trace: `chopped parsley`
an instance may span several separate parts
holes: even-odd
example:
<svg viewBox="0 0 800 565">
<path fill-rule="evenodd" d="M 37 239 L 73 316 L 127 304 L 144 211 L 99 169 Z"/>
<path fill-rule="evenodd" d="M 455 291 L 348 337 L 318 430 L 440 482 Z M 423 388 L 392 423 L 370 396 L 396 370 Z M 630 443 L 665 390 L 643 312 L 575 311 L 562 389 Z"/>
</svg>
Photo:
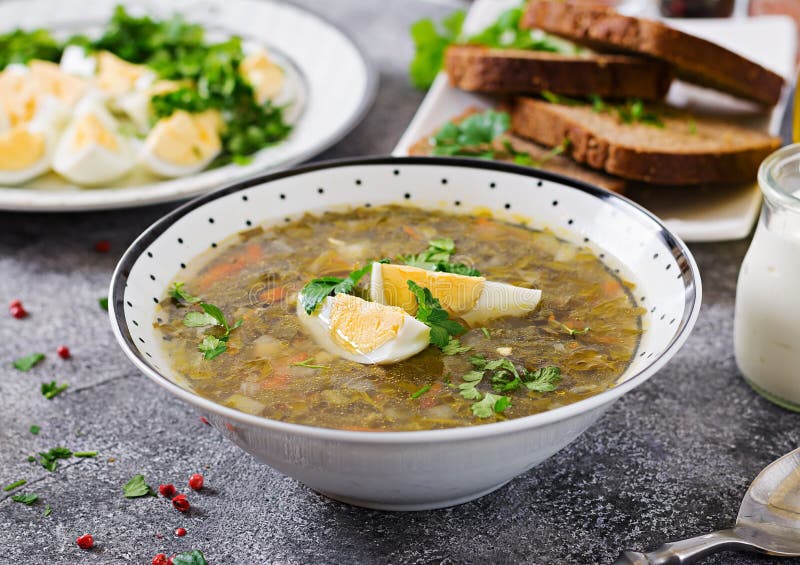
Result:
<svg viewBox="0 0 800 565">
<path fill-rule="evenodd" d="M 461 345 L 461 341 L 450 336 L 450 339 L 446 345 L 442 349 L 442 353 L 450 356 L 469 351 L 473 347 L 465 345 Z"/>
<path fill-rule="evenodd" d="M 26 484 L 27 484 L 27 480 L 23 479 L 14 482 L 4 487 L 3 490 L 4 492 L 8 492 Z"/>
<path fill-rule="evenodd" d="M 494 393 L 509 393 L 524 387 L 531 391 L 542 392 L 554 391 L 561 379 L 561 372 L 559 368 L 550 366 L 531 371 L 524 367 L 518 368 L 510 359 L 502 358 L 488 361 L 483 355 L 477 355 L 469 358 L 474 369 L 462 376 L 462 383 L 458 386 L 461 396 L 468 400 L 475 400 L 471 407 L 474 415 L 481 418 L 486 418 L 496 413 L 501 413 L 511 405 L 511 399 L 503 394 L 481 393 L 477 388 L 487 376 Z"/>
<path fill-rule="evenodd" d="M 416 399 L 420 397 L 427 392 L 433 387 L 429 384 L 422 387 L 413 393 L 411 394 L 411 398 Z"/>
<path fill-rule="evenodd" d="M 29 427 L 29 432 L 33 435 L 38 435 L 41 429 L 40 426 L 34 424 Z"/>
<path fill-rule="evenodd" d="M 97 451 L 80 451 L 78 452 L 74 452 L 73 455 L 74 457 L 83 458 L 92 458 L 97 457 L 98 453 Z"/>
<path fill-rule="evenodd" d="M 183 301 L 189 303 L 197 303 L 202 300 L 198 297 L 194 296 L 184 289 L 185 283 L 181 282 L 174 282 L 170 287 L 168 294 L 174 299 L 179 302 Z"/>
<path fill-rule="evenodd" d="M 419 20 L 411 26 L 411 34 L 415 47 L 415 55 L 409 67 L 410 80 L 416 88 L 428 89 L 442 67 L 446 48 L 451 44 L 464 43 L 489 47 L 568 53 L 577 53 L 582 50 L 570 43 L 548 35 L 539 30 L 522 29 L 519 24 L 523 13 L 523 6 L 508 9 L 500 14 L 496 21 L 478 33 L 466 38 L 461 34 L 465 14 L 461 9 L 444 18 L 439 26 L 430 19 Z"/>
<path fill-rule="evenodd" d="M 481 276 L 479 271 L 462 263 L 455 263 L 450 261 L 451 257 L 455 252 L 455 242 L 450 238 L 430 239 L 428 249 L 422 254 L 402 256 L 399 258 L 407 265 L 433 271 L 444 272 L 467 276 Z"/>
<path fill-rule="evenodd" d="M 491 339 L 491 335 L 489 329 L 485 327 L 481 327 L 480 329 L 486 339 Z"/>
<path fill-rule="evenodd" d="M 21 371 L 28 371 L 45 359 L 45 355 L 42 353 L 32 353 L 32 354 L 19 358 L 13 361 L 12 365 L 17 369 Z"/>
<path fill-rule="evenodd" d="M 128 481 L 122 488 L 124 497 L 127 498 L 137 498 L 145 496 L 156 496 L 156 494 L 152 488 L 145 482 L 145 477 L 141 474 L 137 474 Z"/>
<path fill-rule="evenodd" d="M 542 98 L 551 103 L 564 105 L 569 106 L 578 106 L 586 104 L 584 101 L 574 98 L 568 97 L 563 95 L 559 95 L 549 91 L 542 91 L 541 94 Z"/>
<path fill-rule="evenodd" d="M 553 319 L 553 323 L 561 329 L 565 331 L 572 337 L 579 335 L 585 334 L 589 332 L 591 328 L 587 326 L 582 329 L 578 329 L 572 328 L 563 323 Z"/>
<path fill-rule="evenodd" d="M 345 278 L 333 277 L 331 276 L 314 279 L 305 285 L 298 296 L 298 300 L 305 310 L 308 315 L 312 314 L 316 309 L 327 297 L 342 293 L 347 294 L 351 294 L 362 277 L 371 272 L 372 266 L 372 262 L 365 266 L 352 272 Z"/>
<path fill-rule="evenodd" d="M 410 280 L 406 282 L 408 287 L 414 295 L 418 306 L 416 318 L 430 327 L 430 343 L 436 345 L 441 348 L 445 348 L 449 344 L 451 336 L 457 336 L 462 334 L 467 330 L 457 322 L 451 319 L 447 313 L 442 307 L 438 299 L 434 297 L 429 289 L 420 286 Z"/>
<path fill-rule="evenodd" d="M 52 509 L 50 505 L 46 505 L 43 515 L 46 517 L 50 515 L 52 513 Z"/>
<path fill-rule="evenodd" d="M 40 459 L 38 461 L 46 470 L 53 472 L 58 468 L 58 459 L 68 459 L 73 456 L 72 451 L 66 448 L 58 446 L 46 452 L 39 452 Z M 29 461 L 37 461 L 34 456 L 29 457 Z"/>
<path fill-rule="evenodd" d="M 200 301 L 197 305 L 202 309 L 202 312 L 192 311 L 186 313 L 183 322 L 186 327 L 194 327 L 217 326 L 222 327 L 225 333 L 221 336 L 205 335 L 198 346 L 198 350 L 204 354 L 204 359 L 208 360 L 213 359 L 227 350 L 227 346 L 231 333 L 242 325 L 244 319 L 240 318 L 231 324 L 227 321 L 224 314 L 220 308 L 212 304 Z"/>
<path fill-rule="evenodd" d="M 39 495 L 35 493 L 28 493 L 26 494 L 18 494 L 11 497 L 14 502 L 21 503 L 27 505 L 31 505 L 35 503 L 39 499 Z"/>
<path fill-rule="evenodd" d="M 651 110 L 647 110 L 644 104 L 641 100 L 631 100 L 625 104 L 614 107 L 620 121 L 624 124 L 640 123 L 644 125 L 660 128 L 664 128 L 666 126 L 657 112 Z"/>
<path fill-rule="evenodd" d="M 101 309 L 108 311 L 108 297 L 102 297 L 98 299 L 98 303 Z"/>
<path fill-rule="evenodd" d="M 64 383 L 58 386 L 55 380 L 48 383 L 41 383 L 41 393 L 47 400 L 51 400 L 55 397 L 63 392 L 68 388 L 68 384 Z"/>
<path fill-rule="evenodd" d="M 173 565 L 208 565 L 208 564 L 203 554 L 200 550 L 192 550 L 190 551 L 182 552 L 175 556 L 172 561 Z"/>
<path fill-rule="evenodd" d="M 63 48 L 60 43 L 53 37 L 49 31 L 42 29 L 28 31 L 19 29 L 0 35 L 0 70 L 13 63 L 24 64 L 33 59 L 55 62 L 60 60 Z"/>
<path fill-rule="evenodd" d="M 290 366 L 303 367 L 313 369 L 323 369 L 330 367 L 326 365 L 322 365 L 314 364 L 314 357 L 310 357 L 302 361 L 288 364 Z"/>
</svg>

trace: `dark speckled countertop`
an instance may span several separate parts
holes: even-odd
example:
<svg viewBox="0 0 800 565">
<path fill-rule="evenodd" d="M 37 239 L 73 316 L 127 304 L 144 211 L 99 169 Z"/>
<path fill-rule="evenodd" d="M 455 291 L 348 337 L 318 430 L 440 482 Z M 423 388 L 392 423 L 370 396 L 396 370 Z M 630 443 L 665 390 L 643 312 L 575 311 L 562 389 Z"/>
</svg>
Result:
<svg viewBox="0 0 800 565">
<path fill-rule="evenodd" d="M 0 214 L 0 303 L 21 297 L 33 315 L 22 323 L 0 314 L 0 484 L 26 477 L 53 512 L 44 518 L 42 505 L 30 507 L 13 503 L 0 491 L 0 564 L 149 563 L 154 553 L 202 548 L 212 565 L 271 563 L 609 563 L 624 548 L 642 549 L 732 525 L 747 485 L 767 463 L 800 445 L 800 416 L 775 407 L 752 392 L 739 375 L 733 359 L 732 332 L 735 282 L 748 242 L 691 245 L 704 278 L 704 305 L 696 329 L 684 348 L 662 372 L 615 404 L 598 424 L 550 460 L 480 500 L 449 509 L 420 513 L 392 514 L 354 508 L 327 499 L 253 460 L 199 421 L 197 414 L 138 373 L 118 348 L 96 298 L 104 296 L 115 261 L 141 231 L 171 208 L 163 206 L 116 212 L 67 215 Z M 326 14 L 366 45 L 379 67 L 381 84 L 377 102 L 364 123 L 322 158 L 390 152 L 423 96 L 407 85 L 405 70 L 411 50 L 406 28 L 418 17 L 443 15 L 453 8 L 445 2 L 336 0 Z M 167 506 L 123 499 L 120 488 L 135 473 L 144 473 L 151 483 L 180 482 L 197 470 L 204 472 L 209 489 L 192 497 L 194 510 L 184 517 Z M 26 462 L 28 454 L 58 445 L 100 451 L 98 459 L 67 460 L 55 474 Z M 51 352 L 43 366 L 28 374 L 10 370 L 9 360 L 35 350 Z M 768 558 L 728 553 L 706 559 L 709 564 L 782 563 Z M 70 383 L 70 389 L 49 403 L 38 392 L 39 382 L 53 378 Z M 94 533 L 98 546 L 92 553 L 79 551 L 73 540 L 84 531 Z M 74 359 L 63 363 L 52 353 L 60 343 L 70 345 Z M 110 254 L 94 253 L 93 242 L 104 239 L 112 243 Z M 188 536 L 176 539 L 171 532 L 180 525 L 188 529 Z M 27 432 L 31 423 L 42 426 L 38 437 Z M 303 0 L 299 3 L 318 10 L 323 3 Z"/>
</svg>

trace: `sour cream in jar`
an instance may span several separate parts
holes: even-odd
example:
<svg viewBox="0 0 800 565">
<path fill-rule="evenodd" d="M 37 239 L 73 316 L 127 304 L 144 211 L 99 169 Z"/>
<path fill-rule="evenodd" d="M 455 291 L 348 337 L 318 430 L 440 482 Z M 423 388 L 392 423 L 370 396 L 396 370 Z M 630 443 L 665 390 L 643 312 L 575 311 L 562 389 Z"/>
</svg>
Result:
<svg viewBox="0 0 800 565">
<path fill-rule="evenodd" d="M 759 169 L 759 183 L 764 195 L 764 204 L 758 226 L 741 268 L 737 288 L 734 329 L 734 339 L 736 362 L 745 379 L 758 392 L 770 400 L 786 408 L 800 411 L 800 143 L 781 149 L 766 159 Z"/>
</svg>

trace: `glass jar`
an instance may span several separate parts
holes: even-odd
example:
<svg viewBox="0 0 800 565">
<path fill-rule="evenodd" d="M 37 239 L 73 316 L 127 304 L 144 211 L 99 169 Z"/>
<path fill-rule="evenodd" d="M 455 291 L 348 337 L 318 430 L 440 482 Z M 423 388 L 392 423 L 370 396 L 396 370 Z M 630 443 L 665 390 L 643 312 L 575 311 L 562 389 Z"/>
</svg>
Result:
<svg viewBox="0 0 800 565">
<path fill-rule="evenodd" d="M 800 411 L 800 143 L 781 148 L 765 160 L 759 169 L 758 180 L 764 196 L 764 203 L 758 225 L 740 271 L 737 288 L 734 327 L 734 345 L 737 365 L 747 382 L 758 392 L 770 400 L 788 409 Z"/>
</svg>

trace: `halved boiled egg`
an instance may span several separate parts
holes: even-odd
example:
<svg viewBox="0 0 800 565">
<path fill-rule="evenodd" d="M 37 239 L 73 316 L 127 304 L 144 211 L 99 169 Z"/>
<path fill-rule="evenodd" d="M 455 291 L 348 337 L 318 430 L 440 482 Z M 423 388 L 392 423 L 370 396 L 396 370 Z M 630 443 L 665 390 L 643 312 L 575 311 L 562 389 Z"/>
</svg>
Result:
<svg viewBox="0 0 800 565">
<path fill-rule="evenodd" d="M 182 110 L 174 112 L 171 116 L 159 120 L 147 136 L 143 149 L 142 160 L 144 164 L 152 173 L 165 177 L 177 177 L 196 173 L 206 167 L 221 151 L 222 145 L 219 133 L 222 124 L 219 113 L 211 110 L 202 113 L 192 114 Z"/>
<path fill-rule="evenodd" d="M 535 309 L 541 298 L 541 290 L 524 288 L 504 283 L 488 281 L 483 277 L 475 277 L 443 272 L 432 271 L 405 265 L 373 263 L 371 278 L 370 295 L 375 302 L 399 307 L 413 315 L 417 312 L 417 301 L 406 282 L 410 280 L 422 287 L 427 287 L 448 313 L 467 322 L 472 327 L 476 327 L 492 319 L 509 316 L 521 316 Z"/>
<path fill-rule="evenodd" d="M 97 99 L 88 98 L 79 104 L 74 116 L 58 143 L 54 154 L 53 169 L 71 182 L 83 185 L 96 185 L 114 181 L 129 172 L 135 164 L 135 156 L 129 140 L 118 132 L 118 124 Z"/>
<path fill-rule="evenodd" d="M 428 347 L 430 329 L 400 308 L 367 301 L 352 295 L 339 294 L 326 298 L 311 315 L 298 303 L 298 316 L 302 326 L 307 330 L 318 344 L 331 354 L 362 364 L 390 364 L 409 358 Z"/>
<path fill-rule="evenodd" d="M 271 60 L 267 52 L 263 48 L 255 51 L 245 57 L 239 65 L 239 71 L 243 78 L 252 86 L 256 100 L 259 104 L 263 104 L 267 101 L 277 101 L 284 86 L 285 80 L 285 71 L 277 64 Z"/>
<path fill-rule="evenodd" d="M 115 106 L 129 117 L 139 131 L 143 133 L 149 129 L 151 113 L 150 103 L 153 96 L 168 93 L 176 90 L 180 88 L 180 84 L 174 81 L 166 80 L 158 80 L 143 87 L 138 87 L 131 92 L 118 96 L 115 102 Z"/>
<path fill-rule="evenodd" d="M 142 88 L 152 83 L 156 78 L 156 74 L 146 66 L 128 62 L 107 51 L 101 51 L 96 56 L 97 65 L 96 84 L 107 95 L 114 98 L 131 91 L 138 87 Z"/>
<path fill-rule="evenodd" d="M 14 185 L 26 182 L 46 172 L 50 167 L 52 154 L 53 138 L 52 133 L 45 128 L 41 128 L 36 124 L 20 124 L 0 133 L 0 185 Z"/>
</svg>

